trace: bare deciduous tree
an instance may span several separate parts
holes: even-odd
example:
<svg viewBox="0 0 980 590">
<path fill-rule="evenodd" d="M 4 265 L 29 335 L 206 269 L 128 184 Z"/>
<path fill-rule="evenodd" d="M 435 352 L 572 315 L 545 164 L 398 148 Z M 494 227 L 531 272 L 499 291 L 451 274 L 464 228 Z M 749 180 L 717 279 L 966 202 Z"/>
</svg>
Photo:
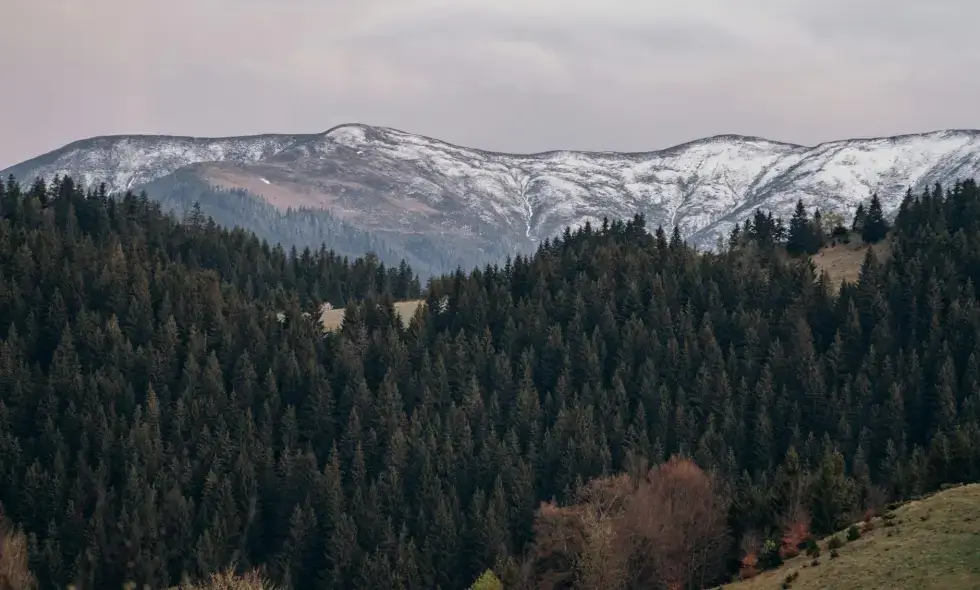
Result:
<svg viewBox="0 0 980 590">
<path fill-rule="evenodd" d="M 651 470 L 638 487 L 626 510 L 625 521 L 636 561 L 638 582 L 663 587 L 687 588 L 714 579 L 723 569 L 728 540 L 726 520 L 727 506 L 718 492 L 715 480 L 689 460 L 676 456 Z"/>
<path fill-rule="evenodd" d="M 25 535 L 7 524 L 0 514 L 0 590 L 34 590 L 37 586 L 36 580 L 29 568 L 28 559 L 28 544 Z"/>
<path fill-rule="evenodd" d="M 547 589 L 570 588 L 599 588 L 610 590 L 638 585 L 665 588 L 684 588 L 712 581 L 722 571 L 728 540 L 726 521 L 727 509 L 714 479 L 689 460 L 676 457 L 638 477 L 622 475 L 597 479 L 582 487 L 572 505 L 562 508 L 551 502 L 541 504 L 535 523 L 535 546 L 533 566 L 538 587 Z"/>
<path fill-rule="evenodd" d="M 567 507 L 559 507 L 554 502 L 542 503 L 535 521 L 535 546 L 533 562 L 537 587 L 547 589 L 570 588 L 602 588 L 606 590 L 616 590 L 624 587 L 628 579 L 628 552 L 623 544 L 622 521 L 626 506 L 635 491 L 634 481 L 627 474 L 591 480 L 576 493 L 576 502 Z"/>
</svg>

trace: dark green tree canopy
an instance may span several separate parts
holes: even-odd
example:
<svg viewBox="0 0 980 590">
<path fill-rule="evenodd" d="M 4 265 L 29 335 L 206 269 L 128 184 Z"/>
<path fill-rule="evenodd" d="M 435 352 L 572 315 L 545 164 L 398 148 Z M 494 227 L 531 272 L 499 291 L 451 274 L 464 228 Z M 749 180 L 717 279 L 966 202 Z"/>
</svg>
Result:
<svg viewBox="0 0 980 590">
<path fill-rule="evenodd" d="M 758 211 L 724 251 L 699 253 L 661 230 L 648 234 L 642 217 L 586 226 L 544 243 L 534 255 L 436 277 L 423 292 L 408 265 L 384 265 L 375 257 L 347 259 L 322 248 L 288 252 L 240 230 L 223 230 L 208 219 L 177 220 L 140 195 L 114 198 L 62 179 L 26 187 L 0 182 L 0 500 L 5 515 L 28 533 L 30 561 L 42 587 L 114 588 L 128 581 L 162 588 L 237 564 L 293 588 L 467 588 L 490 569 L 506 588 L 519 587 L 537 537 L 535 519 L 542 502 L 572 503 L 587 482 L 643 470 L 677 454 L 689 457 L 726 493 L 730 539 L 714 557 L 727 564 L 746 532 L 777 540 L 787 519 L 805 507 L 813 531 L 830 532 L 850 513 L 886 499 L 908 498 L 949 481 L 980 481 L 980 306 L 980 189 L 971 181 L 905 198 L 886 258 L 868 254 L 858 280 L 834 291 L 809 262 L 765 254 L 787 237 L 781 221 Z M 316 318 L 323 302 L 347 309 L 343 328 L 325 334 Z M 397 319 L 393 301 L 420 298 L 427 303 L 406 327 Z"/>
</svg>

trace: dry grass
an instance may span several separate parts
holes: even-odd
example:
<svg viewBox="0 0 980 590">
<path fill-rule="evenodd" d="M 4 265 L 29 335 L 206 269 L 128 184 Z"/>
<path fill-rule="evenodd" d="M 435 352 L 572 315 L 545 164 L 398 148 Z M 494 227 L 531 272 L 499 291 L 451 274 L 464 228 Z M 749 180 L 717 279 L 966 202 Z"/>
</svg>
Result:
<svg viewBox="0 0 980 590">
<path fill-rule="evenodd" d="M 0 590 L 34 590 L 37 586 L 36 580 L 29 568 L 27 540 L 23 533 L 11 527 L 0 516 Z"/>
<path fill-rule="evenodd" d="M 257 571 L 253 571 L 240 575 L 236 575 L 233 571 L 229 570 L 224 572 L 212 574 L 207 581 L 194 584 L 188 584 L 177 586 L 169 590 L 270 590 L 274 587 L 266 583 Z"/>
<path fill-rule="evenodd" d="M 817 566 L 811 565 L 811 559 L 803 556 L 790 560 L 781 568 L 760 574 L 757 578 L 725 586 L 730 590 L 780 589 L 786 576 L 798 572 L 800 576 L 790 585 L 794 590 L 843 589 L 928 589 L 961 590 L 980 588 L 980 483 L 951 489 L 899 507 L 885 518 L 875 518 L 873 531 L 863 533 L 860 539 L 847 543 L 840 549 L 838 558 L 831 560 L 825 539 L 820 544 L 822 553 Z M 844 540 L 847 533 L 841 532 L 837 536 Z"/>
<path fill-rule="evenodd" d="M 401 301 L 394 304 L 395 310 L 401 318 L 403 325 L 407 327 L 419 306 L 426 302 L 422 299 L 417 300 Z M 321 316 L 321 320 L 325 330 L 331 331 L 339 329 L 342 326 L 345 310 L 342 308 L 325 311 Z"/>
<path fill-rule="evenodd" d="M 841 281 L 856 282 L 858 278 L 864 259 L 867 245 L 857 236 L 851 238 L 848 244 L 840 243 L 834 246 L 824 248 L 811 257 L 817 268 L 817 274 L 827 271 L 833 281 L 835 288 L 839 286 Z M 879 261 L 884 261 L 889 253 L 889 244 L 886 240 L 872 246 Z"/>
</svg>

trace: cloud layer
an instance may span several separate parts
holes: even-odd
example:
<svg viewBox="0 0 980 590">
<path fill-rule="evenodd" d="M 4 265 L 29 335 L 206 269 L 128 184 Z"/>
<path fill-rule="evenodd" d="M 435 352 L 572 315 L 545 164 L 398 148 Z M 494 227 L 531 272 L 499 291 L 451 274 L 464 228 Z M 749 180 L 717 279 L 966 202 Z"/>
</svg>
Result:
<svg viewBox="0 0 980 590">
<path fill-rule="evenodd" d="M 6 82 L 0 118 L 0 168 L 82 137 L 120 133 L 231 135 L 264 132 L 314 132 L 348 121 L 387 125 L 476 147 L 509 151 L 537 151 L 547 149 L 648 150 L 718 133 L 743 133 L 802 143 L 856 136 L 885 135 L 953 127 L 980 127 L 979 46 L 971 29 L 980 17 L 980 3 L 963 0 L 822 0 L 603 0 L 85 0 L 6 0 L 0 46 L 0 69 Z"/>
</svg>

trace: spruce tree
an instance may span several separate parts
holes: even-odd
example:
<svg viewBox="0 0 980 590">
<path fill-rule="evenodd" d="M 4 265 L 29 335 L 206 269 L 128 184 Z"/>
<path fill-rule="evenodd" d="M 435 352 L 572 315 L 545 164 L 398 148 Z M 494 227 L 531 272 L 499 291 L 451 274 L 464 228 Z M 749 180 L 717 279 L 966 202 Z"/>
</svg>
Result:
<svg viewBox="0 0 980 590">
<path fill-rule="evenodd" d="M 812 228 L 810 224 L 809 217 L 802 200 L 798 200 L 795 210 L 790 222 L 786 246 L 788 252 L 794 256 L 812 252 L 813 248 L 814 238 Z"/>
<path fill-rule="evenodd" d="M 867 214 L 865 207 L 863 203 L 859 203 L 855 213 L 852 225 L 852 231 L 856 233 L 862 234 Z"/>
<path fill-rule="evenodd" d="M 815 210 L 811 224 L 811 234 L 812 236 L 811 253 L 814 253 L 824 246 L 827 240 L 827 231 L 824 225 L 825 224 L 825 220 L 819 209 Z"/>
<path fill-rule="evenodd" d="M 862 232 L 862 237 L 866 243 L 877 243 L 886 237 L 889 227 L 887 222 L 883 215 L 882 206 L 879 197 L 875 194 L 872 199 L 863 223 Z"/>
</svg>

